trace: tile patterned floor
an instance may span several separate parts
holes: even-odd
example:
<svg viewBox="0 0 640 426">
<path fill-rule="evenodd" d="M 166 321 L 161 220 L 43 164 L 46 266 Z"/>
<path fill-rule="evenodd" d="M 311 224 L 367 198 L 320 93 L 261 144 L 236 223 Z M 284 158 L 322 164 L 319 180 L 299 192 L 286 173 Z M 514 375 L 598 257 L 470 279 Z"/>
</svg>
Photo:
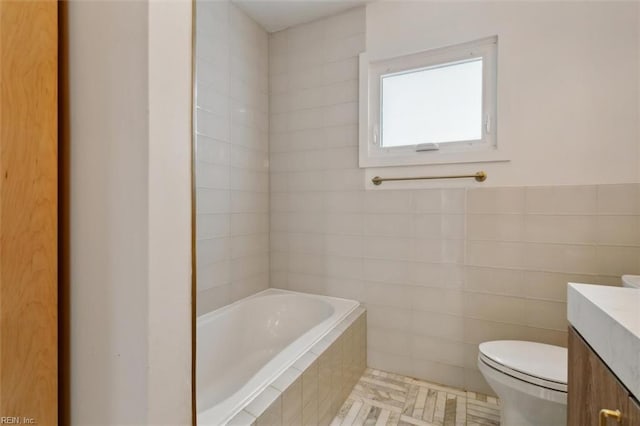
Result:
<svg viewBox="0 0 640 426">
<path fill-rule="evenodd" d="M 373 369 L 367 369 L 334 419 L 330 426 L 349 426 L 362 425 L 381 426 L 385 425 L 400 426 L 412 425 L 421 426 L 461 426 L 500 425 L 498 400 L 494 397 L 442 386 L 411 378 Z"/>
</svg>

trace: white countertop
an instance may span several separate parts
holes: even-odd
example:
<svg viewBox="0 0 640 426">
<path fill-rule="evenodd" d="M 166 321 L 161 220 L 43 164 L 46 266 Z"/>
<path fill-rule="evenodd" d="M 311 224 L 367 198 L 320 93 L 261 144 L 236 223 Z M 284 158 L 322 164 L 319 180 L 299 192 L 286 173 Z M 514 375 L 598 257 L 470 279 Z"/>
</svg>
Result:
<svg viewBox="0 0 640 426">
<path fill-rule="evenodd" d="M 569 283 L 568 290 L 568 319 L 571 324 L 582 336 L 636 398 L 640 398 L 640 289 Z"/>
</svg>

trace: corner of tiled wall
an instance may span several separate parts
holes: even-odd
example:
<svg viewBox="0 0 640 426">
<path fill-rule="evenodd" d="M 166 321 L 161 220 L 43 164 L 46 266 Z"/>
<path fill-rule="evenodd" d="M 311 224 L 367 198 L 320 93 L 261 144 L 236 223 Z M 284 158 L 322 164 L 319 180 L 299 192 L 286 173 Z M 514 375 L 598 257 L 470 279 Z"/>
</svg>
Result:
<svg viewBox="0 0 640 426">
<path fill-rule="evenodd" d="M 267 288 L 269 281 L 269 258 L 268 83 L 268 34 L 235 5 L 227 1 L 197 1 L 196 44 L 196 166 L 197 253 L 198 313 L 206 312 Z"/>
</svg>

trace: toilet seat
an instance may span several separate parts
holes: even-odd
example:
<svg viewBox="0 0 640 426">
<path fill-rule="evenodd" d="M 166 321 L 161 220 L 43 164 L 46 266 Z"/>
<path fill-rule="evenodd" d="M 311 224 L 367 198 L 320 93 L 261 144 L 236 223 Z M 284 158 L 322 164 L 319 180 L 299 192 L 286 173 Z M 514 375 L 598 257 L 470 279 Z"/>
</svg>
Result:
<svg viewBox="0 0 640 426">
<path fill-rule="evenodd" d="M 552 390 L 567 393 L 567 352 L 566 348 L 532 342 L 518 341 L 493 341 L 479 344 L 479 360 L 488 366 L 507 375 L 530 384 Z"/>
</svg>

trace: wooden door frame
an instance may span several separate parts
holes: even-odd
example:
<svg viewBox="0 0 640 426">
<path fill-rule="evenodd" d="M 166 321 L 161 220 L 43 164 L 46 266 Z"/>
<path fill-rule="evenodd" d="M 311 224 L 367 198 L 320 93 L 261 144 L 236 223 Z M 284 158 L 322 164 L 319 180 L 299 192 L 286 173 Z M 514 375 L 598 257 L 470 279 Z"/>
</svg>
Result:
<svg viewBox="0 0 640 426">
<path fill-rule="evenodd" d="M 18 417 L 24 423 L 31 419 L 39 424 L 56 424 L 58 420 L 58 343 L 58 307 L 57 302 L 58 260 L 57 256 L 58 202 L 58 122 L 57 87 L 58 64 L 57 3 L 53 0 L 27 1 L 2 0 L 0 4 L 0 332 L 0 416 Z"/>
</svg>

